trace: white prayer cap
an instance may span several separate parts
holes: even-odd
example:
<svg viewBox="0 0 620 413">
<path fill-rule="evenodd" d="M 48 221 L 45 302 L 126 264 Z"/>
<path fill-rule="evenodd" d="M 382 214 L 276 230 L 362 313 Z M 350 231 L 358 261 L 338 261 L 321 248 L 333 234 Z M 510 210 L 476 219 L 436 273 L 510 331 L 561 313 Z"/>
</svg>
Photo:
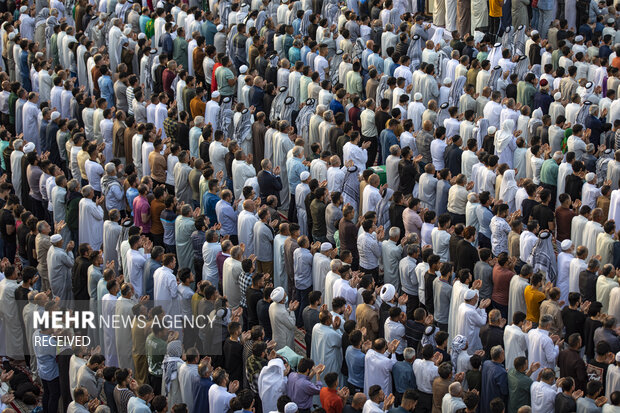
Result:
<svg viewBox="0 0 620 413">
<path fill-rule="evenodd" d="M 579 35 L 575 37 L 575 42 L 580 42 L 584 40 L 583 36 L 581 35 Z"/>
<path fill-rule="evenodd" d="M 572 246 L 572 242 L 570 239 L 566 239 L 561 242 L 561 248 L 564 252 L 565 251 L 569 250 Z"/>
<path fill-rule="evenodd" d="M 421 101 L 423 97 L 421 93 L 417 92 L 414 95 L 414 100 L 417 101 Z"/>
<path fill-rule="evenodd" d="M 560 92 L 556 92 L 553 97 L 555 97 L 553 98 L 557 101 L 560 101 L 561 99 L 561 94 Z"/>
<path fill-rule="evenodd" d="M 24 146 L 23 151 L 25 153 L 29 153 L 34 151 L 35 149 L 35 144 L 31 142 L 29 142 Z"/>
<path fill-rule="evenodd" d="M 132 30 L 131 27 L 128 26 L 124 28 L 123 34 L 127 36 L 131 34 Z"/>
<path fill-rule="evenodd" d="M 138 35 L 138 39 L 145 39 L 147 38 L 145 33 L 141 33 Z"/>
<path fill-rule="evenodd" d="M 320 250 L 321 252 L 325 252 L 331 250 L 332 248 L 332 247 L 331 243 L 327 242 L 323 242 L 321 245 Z"/>
<path fill-rule="evenodd" d="M 219 97 L 220 95 L 219 91 L 215 91 L 212 93 L 212 97 L 215 98 Z"/>
<path fill-rule="evenodd" d="M 443 83 L 446 84 L 450 84 L 452 83 L 452 79 L 448 77 L 446 77 L 445 79 L 444 77 Z"/>
<path fill-rule="evenodd" d="M 50 240 L 53 245 L 54 244 L 59 242 L 62 241 L 62 236 L 59 234 L 55 234 L 50 237 Z"/>
<path fill-rule="evenodd" d="M 17 34 L 13 31 L 14 32 L 9 33 L 8 37 L 10 41 L 11 40 L 14 39 L 16 35 Z"/>
<path fill-rule="evenodd" d="M 489 135 L 491 135 L 495 134 L 497 130 L 496 127 L 492 126 L 490 126 L 489 128 L 488 126 L 487 133 Z"/>
<path fill-rule="evenodd" d="M 531 36 L 533 36 L 537 34 L 538 34 L 540 33 L 536 30 L 532 30 L 531 32 Z"/>
<path fill-rule="evenodd" d="M 281 0 L 281 3 L 284 4 L 288 3 L 288 0 Z"/>
<path fill-rule="evenodd" d="M 194 120 L 194 124 L 196 125 L 200 125 L 204 123 L 205 120 L 203 116 L 196 116 Z"/>
<path fill-rule="evenodd" d="M 591 172 L 587 174 L 586 174 L 585 178 L 587 183 L 595 179 L 596 177 L 595 173 Z"/>
<path fill-rule="evenodd" d="M 284 408 L 284 413 L 295 413 L 298 411 L 298 407 L 296 403 L 292 402 L 290 402 L 286 404 Z M 286 0 L 282 0 L 284 1 Z"/>
<path fill-rule="evenodd" d="M 466 300 L 470 300 L 477 296 L 477 291 L 472 289 L 468 289 L 465 293 L 464 298 Z"/>
<path fill-rule="evenodd" d="M 300 180 L 303 181 L 307 180 L 310 176 L 310 173 L 307 171 L 302 171 L 300 175 Z"/>
<path fill-rule="evenodd" d="M 53 121 L 61 117 L 60 113 L 57 111 L 53 111 L 55 112 L 52 112 L 51 116 L 51 120 Z"/>
<path fill-rule="evenodd" d="M 37 52 L 35 55 L 35 59 L 42 59 L 44 56 L 43 52 Z"/>
<path fill-rule="evenodd" d="M 244 74 L 245 73 L 247 72 L 248 68 L 246 65 L 242 65 L 239 69 L 240 73 Z"/>
<path fill-rule="evenodd" d="M 615 19 L 611 18 L 610 17 L 607 21 L 608 24 L 613 24 L 615 23 Z"/>
<path fill-rule="evenodd" d="M 216 28 L 218 32 L 224 30 L 224 26 L 221 24 L 219 24 Z"/>
<path fill-rule="evenodd" d="M 617 353 L 616 354 L 615 358 L 616 362 L 620 362 L 620 351 Z"/>
<path fill-rule="evenodd" d="M 20 13 L 22 13 L 22 14 L 27 12 L 28 8 L 28 7 L 24 5 L 25 6 L 21 6 L 20 9 Z"/>
<path fill-rule="evenodd" d="M 285 296 L 285 292 L 283 288 L 281 287 L 277 287 L 271 292 L 270 297 L 274 302 L 279 302 L 283 300 Z"/>
<path fill-rule="evenodd" d="M 391 301 L 394 297 L 396 292 L 395 287 L 391 284 L 388 283 L 383 286 L 380 292 L 380 296 L 383 301 L 387 302 Z"/>
</svg>

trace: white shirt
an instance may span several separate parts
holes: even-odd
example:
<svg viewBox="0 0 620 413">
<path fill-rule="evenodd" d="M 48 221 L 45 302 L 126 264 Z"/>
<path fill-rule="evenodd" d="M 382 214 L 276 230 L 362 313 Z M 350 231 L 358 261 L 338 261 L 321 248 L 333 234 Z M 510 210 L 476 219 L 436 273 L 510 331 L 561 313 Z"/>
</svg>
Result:
<svg viewBox="0 0 620 413">
<path fill-rule="evenodd" d="M 432 383 L 435 378 L 439 376 L 437 367 L 432 360 L 425 360 L 418 358 L 414 362 L 412 367 L 416 378 L 416 383 L 419 391 L 424 392 L 422 393 L 432 394 Z"/>
<path fill-rule="evenodd" d="M 447 145 L 445 141 L 440 139 L 433 139 L 430 146 L 430 150 L 433 164 L 438 172 L 445 167 L 444 159 L 444 155 Z"/>
<path fill-rule="evenodd" d="M 464 302 L 459 305 L 457 313 L 457 333 L 466 337 L 469 344 L 467 350 L 468 354 L 473 354 L 475 351 L 483 348 L 479 334 L 480 328 L 486 324 L 487 319 L 487 315 L 484 309 L 477 308 L 467 303 Z"/>
<path fill-rule="evenodd" d="M 446 262 L 450 261 L 450 251 L 449 246 L 451 235 L 447 231 L 434 227 L 431 232 L 431 236 L 433 251 L 436 254 L 440 256 L 440 262 Z"/>
<path fill-rule="evenodd" d="M 505 356 L 505 365 L 512 367 L 516 358 L 522 356 L 526 356 L 528 344 L 528 338 L 527 334 L 523 332 L 521 328 L 513 324 L 506 326 L 504 332 Z"/>
<path fill-rule="evenodd" d="M 235 395 L 228 392 L 226 388 L 215 384 L 209 388 L 208 394 L 209 406 L 209 410 L 215 412 L 225 412 L 229 410 L 229 403 L 231 399 L 235 397 Z"/>
<path fill-rule="evenodd" d="M 376 208 L 382 198 L 381 194 L 378 188 L 377 188 L 369 184 L 364 188 L 363 195 L 363 202 L 362 215 L 369 211 L 376 211 Z"/>
<path fill-rule="evenodd" d="M 528 335 L 528 360 L 531 365 L 536 362 L 540 362 L 540 367 L 537 371 L 533 373 L 533 377 L 537 377 L 539 370 L 546 368 L 555 368 L 557 356 L 559 355 L 559 349 L 557 345 L 555 345 L 549 335 L 549 332 L 540 328 L 529 330 Z"/>
<path fill-rule="evenodd" d="M 357 245 L 359 253 L 359 265 L 363 268 L 369 270 L 379 267 L 379 260 L 382 254 L 381 245 L 383 241 L 377 241 L 376 233 L 369 233 L 364 231 L 358 236 Z"/>
<path fill-rule="evenodd" d="M 175 306 L 171 303 L 178 299 L 177 279 L 171 269 L 165 266 L 161 266 L 154 271 L 153 278 L 153 287 L 154 285 L 153 293 L 156 304 L 154 305 L 160 305 L 164 309 L 166 314 L 176 315 L 170 311 Z"/>
<path fill-rule="evenodd" d="M 393 367 L 397 360 L 395 355 L 391 355 L 389 358 L 384 354 L 379 353 L 372 349 L 369 349 L 365 356 L 365 372 L 372 372 L 372 374 L 364 374 L 364 391 L 367 395 L 369 388 L 373 385 L 380 385 L 385 394 L 388 394 L 392 393 L 392 379 L 391 372 Z"/>
<path fill-rule="evenodd" d="M 541 381 L 534 381 L 531 385 L 530 389 L 531 397 L 531 402 L 532 412 L 541 413 L 555 413 L 555 400 L 556 396 L 559 391 L 554 385 L 550 385 Z"/>
<path fill-rule="evenodd" d="M 147 255 L 139 251 L 132 249 L 130 249 L 127 253 L 126 259 L 128 272 L 127 273 L 129 280 L 134 287 L 135 294 L 139 297 L 143 296 L 142 295 L 143 289 L 143 273 L 144 267 L 146 260 L 151 254 Z"/>
<path fill-rule="evenodd" d="M 366 168 L 366 164 L 368 156 L 366 149 L 362 149 L 361 147 L 350 142 L 347 142 L 343 147 L 343 158 L 345 165 L 351 159 L 356 167 L 357 165 L 360 175 Z"/>
<path fill-rule="evenodd" d="M 342 192 L 345 176 L 345 171 L 343 168 L 335 167 L 329 167 L 327 170 L 327 187 L 329 192 L 337 191 Z"/>
</svg>

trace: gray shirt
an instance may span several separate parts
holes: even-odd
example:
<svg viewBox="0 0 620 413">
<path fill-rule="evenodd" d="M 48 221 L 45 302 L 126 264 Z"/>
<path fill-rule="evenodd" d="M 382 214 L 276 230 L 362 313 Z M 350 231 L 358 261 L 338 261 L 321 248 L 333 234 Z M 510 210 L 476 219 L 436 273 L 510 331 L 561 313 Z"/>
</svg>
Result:
<svg viewBox="0 0 620 413">
<path fill-rule="evenodd" d="M 482 261 L 478 261 L 474 267 L 474 280 L 482 279 L 482 285 L 479 290 L 480 300 L 488 298 L 490 299 L 492 294 L 493 289 L 492 268 L 490 265 Z"/>
<path fill-rule="evenodd" d="M 441 324 L 448 324 L 450 307 L 450 303 L 452 292 L 452 286 L 448 283 L 443 281 L 439 278 L 435 278 L 433 281 L 434 307 L 435 310 L 434 315 L 436 321 Z"/>
<path fill-rule="evenodd" d="M 325 217 L 327 232 L 326 236 L 329 241 L 333 244 L 335 244 L 334 235 L 338 228 L 338 224 L 340 220 L 343 216 L 342 211 L 340 207 L 336 206 L 332 203 L 329 203 L 326 208 L 325 213 Z"/>
<path fill-rule="evenodd" d="M 273 232 L 269 225 L 261 221 L 257 221 L 254 225 L 253 232 L 254 252 L 258 261 L 267 262 L 273 262 L 273 239 L 274 237 Z"/>
</svg>

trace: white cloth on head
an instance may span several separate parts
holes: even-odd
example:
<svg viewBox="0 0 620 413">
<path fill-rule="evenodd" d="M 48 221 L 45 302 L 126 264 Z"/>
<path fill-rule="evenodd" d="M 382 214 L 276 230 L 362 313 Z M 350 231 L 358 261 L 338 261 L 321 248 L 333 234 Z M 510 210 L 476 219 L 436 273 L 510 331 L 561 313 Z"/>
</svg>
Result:
<svg viewBox="0 0 620 413">
<path fill-rule="evenodd" d="M 279 358 L 274 359 L 269 361 L 268 365 L 261 370 L 258 379 L 258 390 L 262 405 L 263 411 L 267 412 L 276 411 L 277 409 L 277 400 L 281 395 L 286 394 L 287 378 L 284 374 L 285 369 L 283 361 Z"/>
</svg>

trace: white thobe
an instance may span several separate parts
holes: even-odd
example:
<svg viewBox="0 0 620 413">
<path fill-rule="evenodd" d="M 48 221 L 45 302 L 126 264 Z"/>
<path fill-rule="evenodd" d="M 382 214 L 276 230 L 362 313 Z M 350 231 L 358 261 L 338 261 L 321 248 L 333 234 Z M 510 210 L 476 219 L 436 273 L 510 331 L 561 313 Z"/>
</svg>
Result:
<svg viewBox="0 0 620 413">
<path fill-rule="evenodd" d="M 311 357 L 316 363 L 325 365 L 325 369 L 322 375 L 323 377 L 328 372 L 338 372 L 342 365 L 343 360 L 342 341 L 342 337 L 343 331 L 332 326 L 327 326 L 320 323 L 316 323 L 312 330 Z"/>
<path fill-rule="evenodd" d="M 487 319 L 487 315 L 484 309 L 477 308 L 467 303 L 464 302 L 459 305 L 457 319 L 457 328 L 456 333 L 465 336 L 467 339 L 468 345 L 467 352 L 472 355 L 474 352 L 483 348 L 480 337 L 480 328 L 486 324 Z"/>
<path fill-rule="evenodd" d="M 367 149 L 362 149 L 361 147 L 350 142 L 347 142 L 343 147 L 343 159 L 345 164 L 350 160 L 352 160 L 354 165 L 357 166 L 360 174 L 365 170 L 368 157 Z"/>
<path fill-rule="evenodd" d="M 0 283 L 0 316 L 2 320 L 4 336 L 4 347 L 6 355 L 16 360 L 24 360 L 24 354 L 23 331 L 18 314 L 19 310 L 15 296 L 15 291 L 19 288 L 20 284 L 16 279 L 10 279 L 4 278 Z"/>
<path fill-rule="evenodd" d="M 385 355 L 377 352 L 370 348 L 365 355 L 365 372 L 372 372 L 372 374 L 364 374 L 364 391 L 367 395 L 369 388 L 373 385 L 380 385 L 385 394 L 392 394 L 392 379 L 391 372 L 393 367 L 396 362 L 396 355 L 391 355 L 390 359 Z"/>
<path fill-rule="evenodd" d="M 248 163 L 244 160 L 239 160 L 235 159 L 232 163 L 232 176 L 234 192 L 235 198 L 241 198 L 243 188 L 247 179 L 256 176 L 256 171 L 253 165 Z"/>
<path fill-rule="evenodd" d="M 325 279 L 330 270 L 331 259 L 322 253 L 314 253 L 312 267 L 313 289 L 316 291 L 325 292 Z"/>
<path fill-rule="evenodd" d="M 104 216 L 102 207 L 95 204 L 92 199 L 82 198 L 79 202 L 79 237 L 80 243 L 89 243 L 94 250 L 100 249 L 103 242 L 103 218 Z"/>
<path fill-rule="evenodd" d="M 526 305 L 524 295 L 525 286 L 529 285 L 528 280 L 519 276 L 514 276 L 511 280 L 509 288 L 508 318 L 512 323 L 512 318 L 515 312 L 520 311 L 526 314 Z"/>
<path fill-rule="evenodd" d="M 588 260 L 593 257 L 596 253 L 596 241 L 599 234 L 604 232 L 602 225 L 599 223 L 594 221 L 590 221 L 585 225 L 584 230 L 583 244 L 588 248 Z"/>
<path fill-rule="evenodd" d="M 112 367 L 118 367 L 118 360 L 115 337 L 115 329 L 112 322 L 114 316 L 116 312 L 116 305 L 117 297 L 108 293 L 102 299 L 102 314 L 105 320 L 107 320 L 107 326 L 103 325 L 104 335 L 104 353 L 106 357 L 105 364 Z"/>
<path fill-rule="evenodd" d="M 126 255 L 126 267 L 125 274 L 128 282 L 129 282 L 133 285 L 136 296 L 142 297 L 143 293 L 143 281 L 144 266 L 149 256 L 138 250 L 130 249 Z"/>
<path fill-rule="evenodd" d="M 448 325 L 449 339 L 449 344 L 451 341 L 458 333 L 457 332 L 458 327 L 457 322 L 457 312 L 460 304 L 464 302 L 464 298 L 465 292 L 469 289 L 467 285 L 462 283 L 457 279 L 453 285 L 451 299 L 450 304 L 450 308 Z M 423 277 L 422 280 L 418 279 L 418 285 L 423 287 L 424 283 Z M 421 289 L 419 293 L 420 298 L 424 296 L 424 290 Z M 417 266 L 416 268 L 416 274 L 417 272 Z"/>
<path fill-rule="evenodd" d="M 258 217 L 254 213 L 244 210 L 239 213 L 237 224 L 239 243 L 245 243 L 245 250 L 244 254 L 247 258 L 254 253 L 254 239 L 253 241 L 254 233 L 254 224 L 258 221 Z"/>
<path fill-rule="evenodd" d="M 132 299 L 123 297 L 122 296 L 117 299 L 116 304 L 115 314 L 120 323 L 116 326 L 115 339 L 117 354 L 119 365 L 129 369 L 134 369 L 134 366 L 132 354 L 132 337 L 130 320 L 134 320 L 132 308 L 136 303 Z"/>
<path fill-rule="evenodd" d="M 535 361 L 540 363 L 539 369 L 533 373 L 534 377 L 538 376 L 539 371 L 545 368 L 549 368 L 554 369 L 556 364 L 556 360 L 559 354 L 559 349 L 557 345 L 555 345 L 549 335 L 549 331 L 538 328 L 528 331 L 528 359 L 530 367 Z"/>
<path fill-rule="evenodd" d="M 556 286 L 561 290 L 560 301 L 568 302 L 568 296 L 570 289 L 570 262 L 574 259 L 574 255 L 570 253 L 565 252 L 561 252 L 558 256 L 557 260 L 558 262 L 558 273 L 557 277 Z"/>
<path fill-rule="evenodd" d="M 165 314 L 173 316 L 181 315 L 180 302 L 180 298 L 178 293 L 177 278 L 171 269 L 165 266 L 163 266 L 156 269 L 153 275 L 154 295 L 155 305 L 161 306 L 164 310 Z"/>
<path fill-rule="evenodd" d="M 573 217 L 571 224 L 571 239 L 574 245 L 578 246 L 583 245 L 583 240 L 585 239 L 584 234 L 585 225 L 588 223 L 588 219 L 581 215 Z M 611 203 L 610 208 L 611 210 Z"/>
<path fill-rule="evenodd" d="M 503 338 L 504 338 L 505 348 L 505 366 L 513 366 L 515 358 L 522 356 L 526 356 L 528 345 L 528 336 L 517 325 L 511 324 L 505 327 Z"/>
<path fill-rule="evenodd" d="M 569 292 L 580 292 L 579 285 L 579 274 L 587 268 L 586 261 L 576 257 L 570 261 L 569 268 Z"/>
</svg>

